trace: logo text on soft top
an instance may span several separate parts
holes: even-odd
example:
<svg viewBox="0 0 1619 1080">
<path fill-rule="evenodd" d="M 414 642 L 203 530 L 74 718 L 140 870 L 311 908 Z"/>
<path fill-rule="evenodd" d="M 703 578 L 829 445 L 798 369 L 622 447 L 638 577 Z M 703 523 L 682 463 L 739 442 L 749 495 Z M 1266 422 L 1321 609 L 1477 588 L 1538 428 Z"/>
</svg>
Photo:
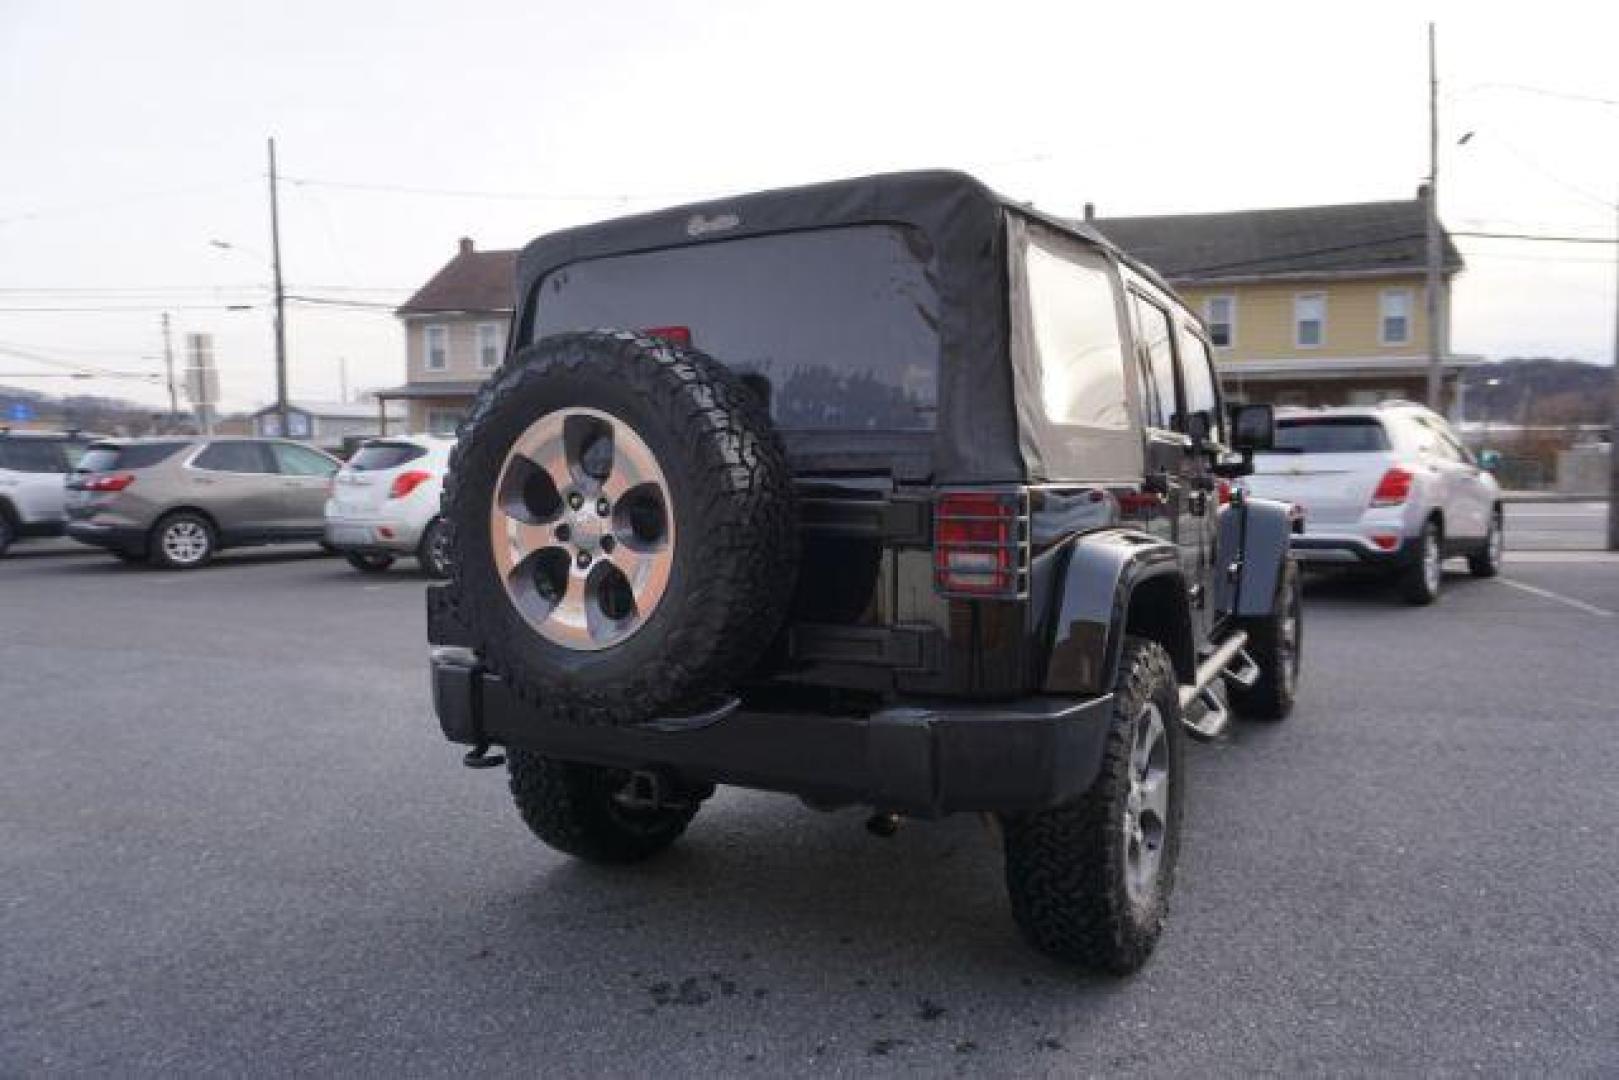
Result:
<svg viewBox="0 0 1619 1080">
<path fill-rule="evenodd" d="M 710 233 L 724 231 L 734 228 L 741 223 L 738 214 L 726 213 L 708 217 L 698 214 L 690 217 L 686 225 L 687 235 L 694 238 Z"/>
</svg>

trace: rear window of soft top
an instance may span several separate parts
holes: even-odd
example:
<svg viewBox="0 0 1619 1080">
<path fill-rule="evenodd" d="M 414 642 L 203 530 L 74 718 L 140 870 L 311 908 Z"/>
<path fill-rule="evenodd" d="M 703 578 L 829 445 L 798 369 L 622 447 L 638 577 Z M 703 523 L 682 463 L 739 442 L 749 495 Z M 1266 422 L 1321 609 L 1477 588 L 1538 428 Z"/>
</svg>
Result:
<svg viewBox="0 0 1619 1080">
<path fill-rule="evenodd" d="M 1335 453 L 1374 453 L 1386 451 L 1391 447 L 1388 436 L 1380 420 L 1374 417 L 1290 417 L 1278 419 L 1274 450 L 1280 453 L 1330 454 Z"/>
<path fill-rule="evenodd" d="M 782 428 L 805 430 L 909 430 L 935 427 L 939 354 L 939 301 L 929 266 L 928 243 L 923 235 L 907 227 L 872 224 L 756 236 L 580 261 L 552 271 L 539 282 L 531 338 L 562 332 L 595 329 L 663 330 L 734 369 L 767 394 L 773 418 Z"/>
</svg>

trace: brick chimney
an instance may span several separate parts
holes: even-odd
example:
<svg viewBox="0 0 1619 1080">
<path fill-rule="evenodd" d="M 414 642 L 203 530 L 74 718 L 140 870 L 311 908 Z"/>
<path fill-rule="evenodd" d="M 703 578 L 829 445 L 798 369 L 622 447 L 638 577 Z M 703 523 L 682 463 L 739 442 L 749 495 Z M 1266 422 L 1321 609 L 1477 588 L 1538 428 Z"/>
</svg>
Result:
<svg viewBox="0 0 1619 1080">
<path fill-rule="evenodd" d="M 473 253 L 475 245 L 473 239 L 469 237 L 463 237 L 458 240 L 459 253 L 465 255 Z"/>
</svg>

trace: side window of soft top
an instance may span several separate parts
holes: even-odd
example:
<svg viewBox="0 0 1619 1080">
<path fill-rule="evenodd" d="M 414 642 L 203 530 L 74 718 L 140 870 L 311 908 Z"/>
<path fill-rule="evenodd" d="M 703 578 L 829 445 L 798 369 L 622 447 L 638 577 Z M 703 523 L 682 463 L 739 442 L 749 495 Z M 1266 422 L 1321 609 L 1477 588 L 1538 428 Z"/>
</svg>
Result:
<svg viewBox="0 0 1619 1080">
<path fill-rule="evenodd" d="M 1172 323 L 1168 312 L 1153 301 L 1132 290 L 1130 298 L 1135 334 L 1138 366 L 1142 382 L 1143 420 L 1148 427 L 1172 431 L 1174 418 L 1178 408 L 1178 399 L 1172 341 Z"/>
<path fill-rule="evenodd" d="M 1219 403 L 1218 386 L 1210 349 L 1206 342 L 1185 322 L 1178 325 L 1182 376 L 1186 397 L 1185 416 L 1176 429 L 1209 438 L 1219 443 L 1224 443 L 1223 423 Z"/>
</svg>

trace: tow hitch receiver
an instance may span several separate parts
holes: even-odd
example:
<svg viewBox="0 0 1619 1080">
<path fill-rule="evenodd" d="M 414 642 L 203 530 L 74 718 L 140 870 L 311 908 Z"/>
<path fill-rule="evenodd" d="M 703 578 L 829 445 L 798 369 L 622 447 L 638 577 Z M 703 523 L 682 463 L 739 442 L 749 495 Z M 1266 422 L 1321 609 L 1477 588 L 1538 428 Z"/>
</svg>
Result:
<svg viewBox="0 0 1619 1080">
<path fill-rule="evenodd" d="M 462 762 L 464 766 L 474 769 L 486 769 L 499 767 L 505 764 L 506 759 L 503 753 L 490 753 L 490 743 L 482 742 L 476 745 L 463 756 Z"/>
</svg>

